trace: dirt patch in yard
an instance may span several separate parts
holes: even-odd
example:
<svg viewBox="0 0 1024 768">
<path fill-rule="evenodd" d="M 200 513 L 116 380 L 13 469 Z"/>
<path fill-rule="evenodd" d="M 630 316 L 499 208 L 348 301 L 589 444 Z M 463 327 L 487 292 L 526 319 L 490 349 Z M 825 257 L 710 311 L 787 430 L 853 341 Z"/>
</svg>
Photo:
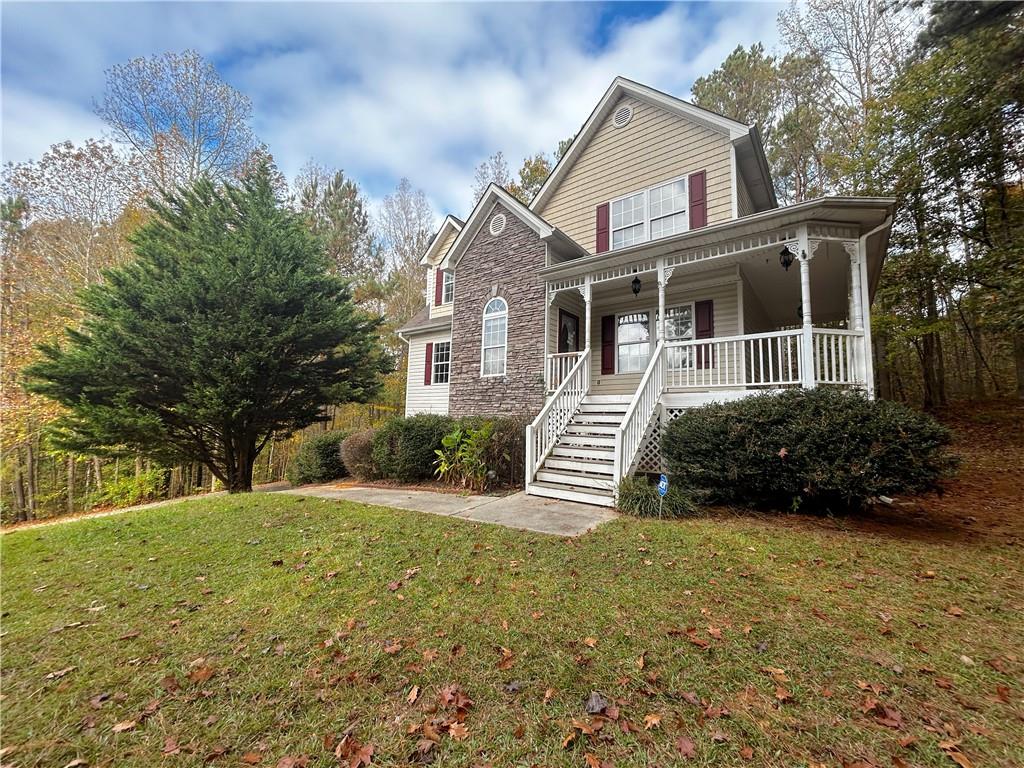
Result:
<svg viewBox="0 0 1024 768">
<path fill-rule="evenodd" d="M 862 516 L 820 519 L 797 515 L 784 515 L 779 521 L 786 525 L 838 528 L 919 540 L 956 542 L 997 541 L 1013 547 L 1024 547 L 1024 403 L 1014 400 L 952 406 L 936 416 L 954 431 L 953 449 L 963 459 L 957 478 L 947 482 L 941 492 L 924 496 L 894 499 L 891 505 L 877 504 Z"/>
</svg>

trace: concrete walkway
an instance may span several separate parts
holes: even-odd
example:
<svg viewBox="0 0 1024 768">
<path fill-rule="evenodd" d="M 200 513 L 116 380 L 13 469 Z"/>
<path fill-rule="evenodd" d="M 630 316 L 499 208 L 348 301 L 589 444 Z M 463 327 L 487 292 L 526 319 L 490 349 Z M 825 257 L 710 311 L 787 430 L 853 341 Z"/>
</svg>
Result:
<svg viewBox="0 0 1024 768">
<path fill-rule="evenodd" d="M 603 507 L 526 495 L 523 491 L 509 496 L 461 495 L 421 490 L 368 486 L 326 484 L 306 486 L 274 492 L 349 501 L 421 512 L 561 536 L 574 537 L 592 530 L 602 523 L 614 519 L 615 513 Z"/>
</svg>

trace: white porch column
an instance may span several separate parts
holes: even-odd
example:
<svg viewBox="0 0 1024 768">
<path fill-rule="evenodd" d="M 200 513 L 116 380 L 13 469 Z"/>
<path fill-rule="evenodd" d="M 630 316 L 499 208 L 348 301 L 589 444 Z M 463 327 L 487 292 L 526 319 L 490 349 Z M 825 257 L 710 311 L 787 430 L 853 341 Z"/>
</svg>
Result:
<svg viewBox="0 0 1024 768">
<path fill-rule="evenodd" d="M 849 326 L 851 330 L 863 333 L 864 326 L 859 245 L 859 241 L 844 241 L 842 245 L 849 257 L 850 263 L 850 285 Z M 866 382 L 866 372 L 865 367 L 866 351 L 862 336 L 850 345 L 851 364 L 858 380 Z"/>
<path fill-rule="evenodd" d="M 592 308 L 592 289 L 589 275 L 587 275 L 585 284 L 581 290 L 585 305 L 585 319 L 584 324 L 585 338 L 584 349 L 589 349 L 591 345 L 591 330 Z"/>
<path fill-rule="evenodd" d="M 658 259 L 657 265 L 658 283 L 658 313 L 657 340 L 661 340 L 665 339 L 666 319 L 665 294 L 665 288 L 667 280 L 666 272 L 664 264 L 664 259 Z"/>
<path fill-rule="evenodd" d="M 867 256 L 866 243 L 868 235 L 863 235 L 858 241 L 859 265 L 861 296 L 861 308 L 863 339 L 863 364 L 865 391 L 870 399 L 875 399 L 874 365 L 870 317 L 870 308 L 869 285 L 867 269 Z"/>
<path fill-rule="evenodd" d="M 820 242 L 816 240 L 808 240 L 806 227 L 801 227 L 799 234 L 799 262 L 801 286 L 802 330 L 802 354 L 803 358 L 802 375 L 802 387 L 807 388 L 814 388 L 816 384 L 812 323 L 811 293 L 810 286 L 810 261 Z"/>
</svg>

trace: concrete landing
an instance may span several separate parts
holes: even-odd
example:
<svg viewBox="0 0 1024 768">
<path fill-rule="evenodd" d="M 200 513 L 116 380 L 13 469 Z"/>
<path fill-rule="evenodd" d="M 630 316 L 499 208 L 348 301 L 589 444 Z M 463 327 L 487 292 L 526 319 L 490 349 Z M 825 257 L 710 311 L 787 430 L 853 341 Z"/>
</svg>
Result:
<svg viewBox="0 0 1024 768">
<path fill-rule="evenodd" d="M 305 486 L 274 492 L 356 502 L 428 513 L 554 535 L 572 537 L 583 534 L 616 517 L 615 513 L 608 509 L 590 505 L 526 495 L 522 492 L 507 496 L 461 495 L 429 491 L 373 486 L 355 486 L 327 484 Z"/>
</svg>

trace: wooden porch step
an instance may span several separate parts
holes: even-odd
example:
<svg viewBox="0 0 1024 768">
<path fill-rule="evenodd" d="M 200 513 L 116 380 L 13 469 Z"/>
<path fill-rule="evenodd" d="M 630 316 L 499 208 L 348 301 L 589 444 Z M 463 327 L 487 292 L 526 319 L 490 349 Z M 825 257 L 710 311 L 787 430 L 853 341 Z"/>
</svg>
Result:
<svg viewBox="0 0 1024 768">
<path fill-rule="evenodd" d="M 572 423 L 589 423 L 594 424 L 596 423 L 620 425 L 625 412 L 619 413 L 595 412 L 579 412 L 572 419 Z"/>
<path fill-rule="evenodd" d="M 622 415 L 628 410 L 628 403 L 591 403 L 584 401 L 580 407 L 580 413 L 612 413 Z"/>
<path fill-rule="evenodd" d="M 578 488 L 583 487 L 587 489 L 598 489 L 607 490 L 610 494 L 615 487 L 609 476 L 600 476 L 587 473 L 564 470 L 554 470 L 545 468 L 539 470 L 536 475 L 536 480 L 544 482 L 550 482 Z"/>
<path fill-rule="evenodd" d="M 620 404 L 627 408 L 632 398 L 630 395 L 599 395 L 589 394 L 584 397 L 583 404 L 611 404 L 616 405 Z"/>
<path fill-rule="evenodd" d="M 574 420 L 565 428 L 565 434 L 590 434 L 604 436 L 613 436 L 617 430 L 619 425 L 618 423 L 611 424 L 603 423 L 597 424 L 579 423 Z"/>
<path fill-rule="evenodd" d="M 541 481 L 528 483 L 526 489 L 527 494 L 610 507 L 614 506 L 614 498 L 610 491 L 606 492 L 598 489 L 582 489 L 572 486 Z"/>
<path fill-rule="evenodd" d="M 569 445 L 587 448 L 604 447 L 613 449 L 616 441 L 612 435 L 601 435 L 582 433 L 566 432 L 558 439 L 558 446 Z"/>
<path fill-rule="evenodd" d="M 612 476 L 614 464 L 613 459 L 582 459 L 548 456 L 543 465 L 543 469 L 562 470 Z"/>
<path fill-rule="evenodd" d="M 613 448 L 605 447 L 586 447 L 575 445 L 558 443 L 551 451 L 550 456 L 579 459 L 599 459 L 613 462 L 614 458 L 614 453 Z"/>
</svg>

